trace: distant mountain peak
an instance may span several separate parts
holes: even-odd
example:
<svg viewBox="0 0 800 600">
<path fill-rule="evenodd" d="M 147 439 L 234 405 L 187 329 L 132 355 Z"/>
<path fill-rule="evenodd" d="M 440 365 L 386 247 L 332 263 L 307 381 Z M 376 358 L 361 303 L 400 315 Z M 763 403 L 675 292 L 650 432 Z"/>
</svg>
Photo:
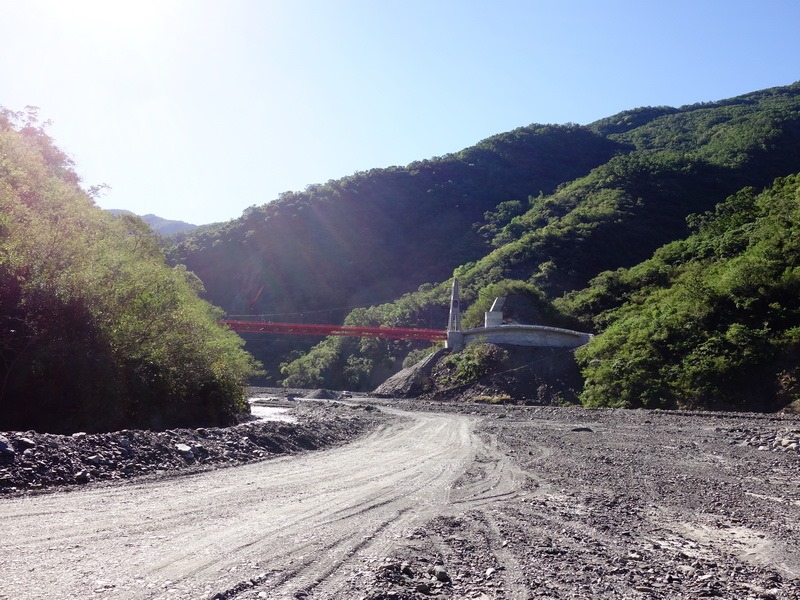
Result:
<svg viewBox="0 0 800 600">
<path fill-rule="evenodd" d="M 148 224 L 155 233 L 162 235 L 168 235 L 191 231 L 198 228 L 198 225 L 191 224 L 183 221 L 166 219 L 153 214 L 147 214 L 145 215 L 136 215 Z M 108 209 L 107 212 L 117 215 L 130 214 L 135 215 L 132 211 L 121 209 Z"/>
</svg>

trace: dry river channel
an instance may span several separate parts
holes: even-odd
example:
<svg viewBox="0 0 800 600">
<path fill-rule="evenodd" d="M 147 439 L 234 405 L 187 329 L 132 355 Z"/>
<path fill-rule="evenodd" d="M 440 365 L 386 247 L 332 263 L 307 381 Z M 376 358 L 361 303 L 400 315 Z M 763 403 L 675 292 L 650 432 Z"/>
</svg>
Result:
<svg viewBox="0 0 800 600">
<path fill-rule="evenodd" d="M 408 404 L 383 403 L 392 416 L 367 436 L 336 448 L 177 477 L 87 486 L 67 491 L 0 498 L 0 599 L 85 598 L 141 599 L 430 598 L 663 598 L 800 599 L 800 455 L 792 443 L 800 434 L 800 419 L 770 415 L 715 414 L 707 415 L 641 411 Z"/>
</svg>

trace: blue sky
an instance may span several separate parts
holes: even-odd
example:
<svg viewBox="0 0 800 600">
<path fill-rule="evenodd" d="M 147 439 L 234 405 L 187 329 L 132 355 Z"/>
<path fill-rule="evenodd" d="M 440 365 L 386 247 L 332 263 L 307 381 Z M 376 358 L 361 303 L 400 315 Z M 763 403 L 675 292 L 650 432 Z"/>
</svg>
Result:
<svg viewBox="0 0 800 600">
<path fill-rule="evenodd" d="M 200 224 L 237 218 L 247 206 L 267 203 L 282 193 L 372 168 L 399 165 L 457 151 L 489 136 L 532 123 L 587 123 L 623 110 L 646 105 L 680 105 L 720 99 L 800 80 L 800 3 L 795 0 L 704 0 L 660 2 L 617 0 L 135 0 L 0 0 L 0 105 L 15 110 L 35 104 L 58 145 L 74 159 L 85 186 L 106 183 L 112 187 L 97 202 L 102 208 L 122 208 Z"/>
</svg>

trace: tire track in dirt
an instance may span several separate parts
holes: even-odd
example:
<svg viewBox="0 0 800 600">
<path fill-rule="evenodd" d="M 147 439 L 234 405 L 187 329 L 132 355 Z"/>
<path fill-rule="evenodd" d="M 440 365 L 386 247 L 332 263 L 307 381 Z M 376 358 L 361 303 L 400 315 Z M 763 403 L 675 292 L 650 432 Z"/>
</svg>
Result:
<svg viewBox="0 0 800 600">
<path fill-rule="evenodd" d="M 335 597 L 347 567 L 388 550 L 398 538 L 439 514 L 449 502 L 452 485 L 472 461 L 482 444 L 472 432 L 475 418 L 453 415 L 398 413 L 397 422 L 359 441 L 337 449 L 173 479 L 18 498 L 0 502 L 0 518 L 5 522 L 0 598 L 88 597 L 100 589 L 106 598 L 177 598 L 234 597 L 242 587 L 252 589 L 252 581 L 269 591 L 269 598 L 291 597 L 299 591 L 314 589 L 322 597 Z M 497 480 L 502 483 L 506 476 L 500 471 Z"/>
</svg>

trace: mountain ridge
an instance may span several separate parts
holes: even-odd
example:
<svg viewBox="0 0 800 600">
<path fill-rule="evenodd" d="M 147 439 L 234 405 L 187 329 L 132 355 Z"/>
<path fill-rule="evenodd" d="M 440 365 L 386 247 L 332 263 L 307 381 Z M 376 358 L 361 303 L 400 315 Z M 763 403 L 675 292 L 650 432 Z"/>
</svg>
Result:
<svg viewBox="0 0 800 600">
<path fill-rule="evenodd" d="M 165 236 L 182 233 L 187 233 L 202 227 L 197 225 L 178 220 L 165 219 L 165 218 L 152 214 L 139 215 L 131 211 L 124 209 L 104 209 L 109 213 L 115 215 L 133 215 L 143 220 L 155 233 Z"/>
<path fill-rule="evenodd" d="M 615 126 L 615 140 L 635 148 L 626 155 L 618 155 L 583 178 L 562 184 L 552 196 L 536 198 L 529 210 L 513 217 L 495 231 L 495 249 L 476 262 L 465 264 L 453 271 L 462 282 L 462 305 L 470 306 L 485 286 L 518 279 L 546 292 L 551 301 L 572 290 L 577 291 L 606 270 L 633 266 L 650 257 L 659 246 L 690 234 L 685 220 L 691 213 L 713 211 L 715 205 L 748 184 L 762 190 L 774 179 L 800 170 L 800 108 L 798 84 L 744 95 L 742 99 L 690 105 L 683 109 L 635 109 L 590 125 L 599 128 Z M 365 351 L 356 341 L 324 340 L 316 350 L 282 367 L 286 382 L 294 384 L 309 378 L 318 383 L 371 386 L 380 382 L 377 365 L 399 364 L 403 351 L 387 347 Z M 423 288 L 391 304 L 352 313 L 348 318 L 355 324 L 381 325 L 394 322 L 401 314 L 406 325 L 434 310 L 445 313 L 448 299 L 448 283 Z M 562 302 L 558 307 L 569 316 L 569 304 Z M 575 322 L 576 327 L 587 327 L 587 322 Z M 357 364 L 368 365 L 358 370 L 352 366 Z M 623 119 L 629 126 L 616 125 Z"/>
<path fill-rule="evenodd" d="M 516 289 L 536 302 L 543 296 L 552 306 L 548 317 L 585 328 L 587 318 L 568 301 L 569 295 L 593 287 L 595 279 L 610 270 L 629 269 L 650 258 L 659 247 L 690 235 L 687 216 L 707 213 L 746 186 L 762 190 L 776 179 L 800 171 L 800 82 L 720 100 L 673 107 L 645 107 L 627 110 L 587 125 L 533 125 L 498 134 L 461 151 L 402 167 L 376 169 L 283 195 L 278 201 L 250 209 L 241 218 L 185 240 L 170 252 L 171 261 L 184 262 L 202 278 L 213 302 L 238 312 L 269 313 L 322 311 L 333 306 L 361 305 L 395 294 L 397 301 L 329 316 L 354 325 L 423 326 L 446 322 L 450 278 L 455 275 L 462 281 L 462 306 L 483 302 L 490 285 Z M 419 344 L 341 339 L 324 339 L 308 353 L 270 357 L 273 381 L 279 369 L 285 385 L 370 389 L 399 368 L 406 354 L 426 351 Z"/>
</svg>

